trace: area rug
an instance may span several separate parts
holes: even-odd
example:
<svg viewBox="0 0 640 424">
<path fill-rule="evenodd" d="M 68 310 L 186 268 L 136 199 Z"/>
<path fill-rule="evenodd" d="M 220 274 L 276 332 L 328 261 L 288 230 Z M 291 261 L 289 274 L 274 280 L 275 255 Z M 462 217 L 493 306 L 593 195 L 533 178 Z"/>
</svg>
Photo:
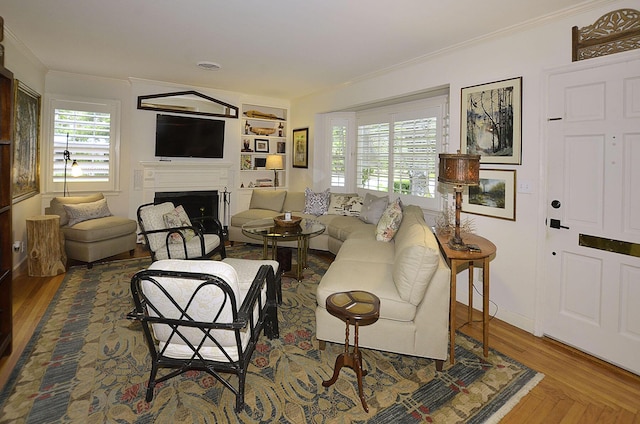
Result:
<svg viewBox="0 0 640 424">
<path fill-rule="evenodd" d="M 118 261 L 94 266 L 92 270 L 77 266 L 70 270 L 0 396 L 0 423 L 101 423 L 105 422 L 126 423 L 363 423 L 473 423 L 496 422 L 542 379 L 542 375 L 493 350 L 484 359 L 481 343 L 458 333 L 456 339 L 456 364 L 438 373 L 432 360 L 363 349 L 364 366 L 368 373 L 363 382 L 369 413 L 365 413 L 358 397 L 355 373 L 344 367 L 337 382 L 327 389 L 320 384 L 331 377 L 335 359 L 344 346 L 328 343 L 325 351 L 320 351 L 315 336 L 315 289 L 329 262 L 312 254 L 302 282 L 283 277 L 283 302 L 279 309 L 280 339 L 274 340 L 262 339 L 254 353 L 248 375 L 244 410 L 235 414 L 233 394 L 206 373 L 190 372 L 159 385 L 151 404 L 144 400 L 150 365 L 149 356 L 139 324 L 125 319 L 133 306 L 129 286 L 131 275 L 149 265 L 149 258 Z M 240 245 L 227 250 L 230 257 L 259 258 L 262 249 Z"/>
</svg>

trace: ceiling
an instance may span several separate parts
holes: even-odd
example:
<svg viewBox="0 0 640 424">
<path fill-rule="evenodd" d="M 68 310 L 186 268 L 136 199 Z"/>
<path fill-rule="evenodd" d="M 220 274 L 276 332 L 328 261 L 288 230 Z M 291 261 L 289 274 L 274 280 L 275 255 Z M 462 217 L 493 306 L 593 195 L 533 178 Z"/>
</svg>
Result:
<svg viewBox="0 0 640 424">
<path fill-rule="evenodd" d="M 433 54 L 439 51 L 574 7 L 592 5 L 603 1 L 557 0 L 516 1 L 512 0 L 395 0 L 348 1 L 344 0 L 63 0 L 0 0 L 0 14 L 4 19 L 6 33 L 18 39 L 47 69 L 122 79 L 131 77 L 273 97 L 291 99 L 356 80 Z M 221 69 L 213 71 L 196 67 L 198 61 L 210 61 L 221 65 Z"/>
</svg>

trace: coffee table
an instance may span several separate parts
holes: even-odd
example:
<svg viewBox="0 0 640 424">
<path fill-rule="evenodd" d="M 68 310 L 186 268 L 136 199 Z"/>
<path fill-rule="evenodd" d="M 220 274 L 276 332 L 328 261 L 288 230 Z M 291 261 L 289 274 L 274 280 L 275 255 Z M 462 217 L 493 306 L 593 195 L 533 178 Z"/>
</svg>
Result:
<svg viewBox="0 0 640 424">
<path fill-rule="evenodd" d="M 271 217 L 252 221 L 242 226 L 242 231 L 246 236 L 263 241 L 263 259 L 268 259 L 268 252 L 269 244 L 271 244 L 271 259 L 277 260 L 277 253 L 278 243 L 282 241 L 297 241 L 297 262 L 294 275 L 292 275 L 296 280 L 301 281 L 303 276 L 303 271 L 307 264 L 307 258 L 309 239 L 322 233 L 325 231 L 326 226 L 318 221 L 310 219 L 302 219 L 298 225 L 292 226 L 277 226 Z"/>
</svg>

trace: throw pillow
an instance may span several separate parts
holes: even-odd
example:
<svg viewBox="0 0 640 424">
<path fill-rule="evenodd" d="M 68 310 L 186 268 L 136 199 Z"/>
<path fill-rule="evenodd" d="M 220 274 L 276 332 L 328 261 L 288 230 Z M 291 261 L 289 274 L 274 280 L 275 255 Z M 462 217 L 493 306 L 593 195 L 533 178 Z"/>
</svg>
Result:
<svg viewBox="0 0 640 424">
<path fill-rule="evenodd" d="M 108 207 L 106 198 L 92 202 L 73 204 L 65 204 L 63 205 L 68 218 L 68 226 L 72 226 L 82 222 L 103 217 L 111 216 L 112 214 Z"/>
<path fill-rule="evenodd" d="M 182 205 L 179 205 L 172 211 L 163 215 L 164 223 L 165 221 L 166 228 L 174 228 L 190 226 L 192 225 Z M 180 232 L 184 237 L 185 241 L 187 242 L 195 236 L 195 232 L 189 228 L 184 230 L 180 230 Z M 169 243 L 183 243 L 182 237 L 177 233 L 175 232 L 170 234 Z"/>
<path fill-rule="evenodd" d="M 331 193 L 330 197 L 330 201 L 327 213 L 329 215 L 353 216 L 355 217 L 360 216 L 363 202 L 363 198 L 356 194 L 347 194 Z"/>
<path fill-rule="evenodd" d="M 377 225 L 376 232 L 376 240 L 387 242 L 391 241 L 399 228 L 403 217 L 402 210 L 402 204 L 399 197 L 386 208 Z"/>
<path fill-rule="evenodd" d="M 328 207 L 330 194 L 329 188 L 323 192 L 315 193 L 308 186 L 305 190 L 305 208 L 303 213 L 318 216 L 327 214 Z"/>
<path fill-rule="evenodd" d="M 388 197 L 377 197 L 367 193 L 365 196 L 359 217 L 363 222 L 373 224 L 377 224 L 380 218 L 388 205 Z"/>
</svg>

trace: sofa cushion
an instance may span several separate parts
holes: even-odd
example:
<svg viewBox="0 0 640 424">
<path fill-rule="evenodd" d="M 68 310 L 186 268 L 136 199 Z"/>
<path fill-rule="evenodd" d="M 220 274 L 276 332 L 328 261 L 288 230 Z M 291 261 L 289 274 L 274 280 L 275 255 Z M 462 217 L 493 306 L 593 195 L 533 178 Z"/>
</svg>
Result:
<svg viewBox="0 0 640 424">
<path fill-rule="evenodd" d="M 305 193 L 300 191 L 288 191 L 284 202 L 282 211 L 302 212 L 305 206 Z"/>
<path fill-rule="evenodd" d="M 241 227 L 247 223 L 256 220 L 266 218 L 272 218 L 279 215 L 281 213 L 270 210 L 260 209 L 249 209 L 244 211 L 243 211 L 236 214 L 231 217 L 231 226 L 236 227 Z"/>
<path fill-rule="evenodd" d="M 322 278 L 321 282 L 318 286 L 316 295 L 318 304 L 325 309 L 327 297 L 333 293 L 337 292 L 355 290 L 363 290 L 373 293 L 380 298 L 380 319 L 386 319 L 398 321 L 411 321 L 415 318 L 416 306 L 408 303 L 401 298 L 394 284 L 390 283 L 392 278 L 392 266 L 386 263 L 380 263 L 365 261 L 340 260 L 332 263 Z"/>
<path fill-rule="evenodd" d="M 62 204 L 68 217 L 68 226 L 73 226 L 78 223 L 89 220 L 110 216 L 112 215 L 108 207 L 106 199 L 101 199 L 94 202 L 71 204 Z"/>
<path fill-rule="evenodd" d="M 49 208 L 48 207 L 45 213 L 60 216 L 60 225 L 63 226 L 68 224 L 69 220 L 68 216 L 64 208 L 64 204 L 74 204 L 94 202 L 104 198 L 103 193 L 97 193 L 92 195 L 84 196 L 62 197 L 55 197 L 51 200 Z"/>
<path fill-rule="evenodd" d="M 439 251 L 431 247 L 433 239 L 435 243 L 435 238 L 424 221 L 422 210 L 416 206 L 406 206 L 402 223 L 395 237 L 395 258 L 393 268 L 393 280 L 401 298 L 414 305 L 418 305 L 422 300 L 433 275 L 437 269 L 440 260 Z"/>
<path fill-rule="evenodd" d="M 362 208 L 363 198 L 355 193 L 346 194 L 340 193 L 330 193 L 330 200 L 327 214 L 332 215 L 354 216 L 355 217 L 359 216 Z"/>
<path fill-rule="evenodd" d="M 122 217 L 114 216 L 105 217 L 86 221 L 77 224 L 71 227 L 67 226 L 60 227 L 64 234 L 65 240 L 69 240 L 86 243 L 89 243 L 116 238 L 130 234 L 135 233 L 137 229 L 137 224 L 134 220 Z"/>
<path fill-rule="evenodd" d="M 250 209 L 261 209 L 270 210 L 278 212 L 281 212 L 287 193 L 285 190 L 253 190 L 250 205 Z"/>
<path fill-rule="evenodd" d="M 376 225 L 384 212 L 388 204 L 388 196 L 381 197 L 377 197 L 367 193 L 363 201 L 363 204 L 359 218 L 364 222 Z"/>
<path fill-rule="evenodd" d="M 308 186 L 305 190 L 305 207 L 302 213 L 318 216 L 326 214 L 328 209 L 330 192 L 329 189 L 322 192 L 317 193 L 312 191 Z"/>
<path fill-rule="evenodd" d="M 399 228 L 403 218 L 402 205 L 399 197 L 387 207 L 377 224 L 376 229 L 376 240 L 386 242 L 391 241 Z"/>
<path fill-rule="evenodd" d="M 349 238 L 342 245 L 336 256 L 335 261 L 345 260 L 381 263 L 392 265 L 395 257 L 395 250 L 394 243 L 381 242 L 370 239 Z"/>
<path fill-rule="evenodd" d="M 327 226 L 326 232 L 332 237 L 343 241 L 350 237 L 355 232 L 363 231 L 371 235 L 370 240 L 375 239 L 375 227 L 370 224 L 367 224 L 361 221 L 356 217 L 352 217 L 337 215 L 327 215 L 318 217 L 318 221 Z"/>
</svg>

